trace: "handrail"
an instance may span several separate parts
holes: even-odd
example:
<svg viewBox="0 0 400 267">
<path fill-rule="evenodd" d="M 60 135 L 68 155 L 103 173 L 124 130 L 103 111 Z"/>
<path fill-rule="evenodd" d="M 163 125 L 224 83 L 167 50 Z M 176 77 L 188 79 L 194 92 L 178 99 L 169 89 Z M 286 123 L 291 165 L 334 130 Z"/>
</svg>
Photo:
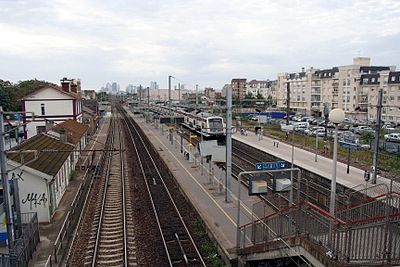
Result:
<svg viewBox="0 0 400 267">
<path fill-rule="evenodd" d="M 306 205 L 319 213 L 336 221 L 341 224 L 346 225 L 346 221 L 343 220 L 335 216 L 321 208 L 313 204 L 308 201 L 305 200 L 295 204 L 287 207 L 279 211 L 264 217 L 256 220 L 253 222 L 247 223 L 240 226 L 239 228 L 244 228 L 248 226 L 261 221 L 269 218 L 274 217 L 277 215 L 281 215 L 282 213 L 292 209 L 295 209 L 299 207 L 306 206 Z"/>
<path fill-rule="evenodd" d="M 367 202 L 369 202 L 373 200 L 377 199 L 381 197 L 386 196 L 393 194 L 399 195 L 400 197 L 400 193 L 396 192 L 388 192 L 390 193 L 386 193 L 373 197 L 371 197 L 355 203 L 353 203 L 350 205 L 345 205 L 335 210 L 337 211 L 341 211 L 357 206 Z"/>
<path fill-rule="evenodd" d="M 52 257 L 53 256 L 49 255 L 45 264 L 44 267 L 52 267 Z"/>
<path fill-rule="evenodd" d="M 354 221 L 347 221 L 347 224 L 354 225 L 355 225 L 371 221 L 381 220 L 391 218 L 400 217 L 400 213 L 395 213 L 395 214 L 380 216 L 372 218 L 368 218 L 353 222 Z"/>
</svg>

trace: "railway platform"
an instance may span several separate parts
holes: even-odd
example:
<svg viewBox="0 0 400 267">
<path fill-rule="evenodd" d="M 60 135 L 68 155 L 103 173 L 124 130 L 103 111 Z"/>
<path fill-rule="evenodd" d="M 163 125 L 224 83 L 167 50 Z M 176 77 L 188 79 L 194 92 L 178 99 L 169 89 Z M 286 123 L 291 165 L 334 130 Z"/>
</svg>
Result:
<svg viewBox="0 0 400 267">
<path fill-rule="evenodd" d="M 29 266 L 34 267 L 40 267 L 44 266 L 51 260 L 54 265 L 54 244 L 58 238 L 60 233 L 66 222 L 67 216 L 72 206 L 72 204 L 84 178 L 85 172 L 81 167 L 82 166 L 87 165 L 88 161 L 93 160 L 96 162 L 100 156 L 101 152 L 95 153 L 92 159 L 92 153 L 88 152 L 82 152 L 77 164 L 75 173 L 69 183 L 58 207 L 52 217 L 51 223 L 42 223 L 39 225 L 40 235 L 40 242 L 37 247 L 32 259 L 29 263 Z M 100 127 L 90 138 L 85 149 L 86 150 L 102 149 L 106 140 L 109 122 L 110 122 L 109 118 L 103 118 L 100 122 Z M 50 254 L 53 258 L 49 258 Z"/>
<path fill-rule="evenodd" d="M 290 163 L 292 159 L 292 146 L 290 143 L 280 142 L 275 139 L 265 136 L 260 139 L 258 135 L 253 132 L 249 132 L 246 136 L 239 133 L 233 133 L 233 139 L 234 139 L 263 151 L 275 157 Z M 304 169 L 308 170 L 329 180 L 331 180 L 333 160 L 320 154 L 317 157 L 317 161 L 315 161 L 315 153 L 303 149 L 295 146 L 294 149 L 294 165 Z M 366 185 L 364 178 L 364 170 L 351 166 L 347 174 L 347 164 L 337 161 L 337 168 L 336 179 L 337 183 L 349 188 L 371 187 L 373 186 L 369 181 Z M 389 187 L 390 180 L 379 175 L 377 178 L 377 183 L 386 183 Z M 367 192 L 373 193 L 373 190 Z"/>
<path fill-rule="evenodd" d="M 181 153 L 181 140 L 175 136 L 172 143 L 168 136 L 166 126 L 164 126 L 163 133 L 161 128 L 152 123 L 147 123 L 141 115 L 134 115 L 127 109 L 128 114 L 130 114 L 141 127 L 169 168 L 186 196 L 191 202 L 202 218 L 211 234 L 212 238 L 218 243 L 221 253 L 227 260 L 231 261 L 236 259 L 236 239 L 237 227 L 236 223 L 237 211 L 237 200 L 236 196 L 237 190 L 237 181 L 232 179 L 232 192 L 227 203 L 225 200 L 224 172 L 216 166 L 213 167 L 214 171 L 209 173 L 209 165 L 205 163 L 202 174 L 200 161 L 195 162 L 191 156 L 188 161 L 186 153 Z M 249 196 L 246 188 L 242 186 L 241 189 L 242 200 L 241 215 L 241 223 L 247 223 L 252 221 L 252 205 L 260 201 L 259 197 Z M 188 142 L 183 139 L 182 147 L 185 152 L 190 150 Z M 270 212 L 273 213 L 272 207 Z"/>
</svg>

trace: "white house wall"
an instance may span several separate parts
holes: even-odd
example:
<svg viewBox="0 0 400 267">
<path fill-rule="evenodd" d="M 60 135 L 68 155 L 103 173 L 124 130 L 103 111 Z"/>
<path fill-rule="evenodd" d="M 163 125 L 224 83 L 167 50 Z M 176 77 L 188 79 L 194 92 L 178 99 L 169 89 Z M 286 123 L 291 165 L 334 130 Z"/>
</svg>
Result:
<svg viewBox="0 0 400 267">
<path fill-rule="evenodd" d="M 49 212 L 50 198 L 49 193 L 47 189 L 47 183 L 45 179 L 34 174 L 32 174 L 26 171 L 21 171 L 21 169 L 17 169 L 9 174 L 9 178 L 16 177 L 20 178 L 18 181 L 21 212 L 23 213 L 32 212 L 37 212 L 39 222 L 50 222 L 50 210 Z M 14 168 L 10 164 L 8 167 L 9 169 Z"/>
<path fill-rule="evenodd" d="M 71 167 L 74 167 L 69 156 L 53 180 L 54 186 L 51 187 L 47 179 L 39 175 L 40 171 L 34 174 L 26 170 L 22 171 L 18 169 L 10 173 L 9 178 L 12 180 L 13 176 L 19 178 L 19 193 L 21 209 L 21 213 L 32 212 L 37 212 L 39 222 L 50 222 L 55 209 L 58 207 L 69 183 L 69 179 L 72 171 Z M 50 194 L 53 194 L 54 198 L 53 209 L 50 211 Z M 9 164 L 8 168 L 10 169 L 15 168 Z"/>
<path fill-rule="evenodd" d="M 76 119 L 78 122 L 82 122 L 82 112 L 81 101 L 70 96 L 62 93 L 52 88 L 45 88 L 31 95 L 24 100 L 25 106 L 25 111 L 30 112 L 34 112 L 35 116 L 42 116 L 49 120 L 54 120 L 57 124 L 69 119 L 73 119 L 74 111 L 74 101 L 76 101 Z M 33 123 L 31 118 L 27 118 L 28 123 L 26 128 L 27 132 L 27 139 L 37 134 L 36 127 L 39 126 L 45 126 L 44 118 L 37 118 Z M 41 105 L 44 104 L 45 113 L 46 114 L 42 115 Z M 31 116 L 29 113 L 27 116 Z"/>
</svg>

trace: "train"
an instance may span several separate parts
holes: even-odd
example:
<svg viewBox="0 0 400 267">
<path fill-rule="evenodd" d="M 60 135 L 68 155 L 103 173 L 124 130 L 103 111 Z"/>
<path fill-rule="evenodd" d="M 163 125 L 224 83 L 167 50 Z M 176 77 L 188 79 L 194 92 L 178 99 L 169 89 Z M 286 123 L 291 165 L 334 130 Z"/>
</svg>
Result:
<svg viewBox="0 0 400 267">
<path fill-rule="evenodd" d="M 225 124 L 223 119 L 221 116 L 217 116 L 209 113 L 200 111 L 200 112 L 196 111 L 188 112 L 182 108 L 176 107 L 172 107 L 172 115 L 175 117 L 183 117 L 183 121 L 181 124 L 187 128 L 194 130 L 204 135 L 211 136 L 216 136 L 225 135 Z M 169 108 L 165 106 L 161 106 L 157 105 L 158 106 L 153 106 L 153 110 L 160 114 L 165 114 L 163 115 L 169 114 Z"/>
</svg>

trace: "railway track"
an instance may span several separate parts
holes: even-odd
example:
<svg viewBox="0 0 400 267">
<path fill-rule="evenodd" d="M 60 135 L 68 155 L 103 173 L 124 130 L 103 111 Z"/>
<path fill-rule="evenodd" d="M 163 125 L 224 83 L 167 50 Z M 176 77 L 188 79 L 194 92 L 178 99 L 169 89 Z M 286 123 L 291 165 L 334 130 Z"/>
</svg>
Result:
<svg viewBox="0 0 400 267">
<path fill-rule="evenodd" d="M 263 162 L 274 161 L 277 159 L 272 159 L 262 151 L 248 146 L 238 141 L 234 141 L 232 148 L 233 163 L 232 164 L 232 176 L 236 179 L 238 178 L 238 174 L 242 171 L 254 169 L 256 162 Z M 327 201 L 321 201 L 329 198 L 330 193 L 329 186 L 321 183 L 321 179 L 316 179 L 309 177 L 303 172 L 300 188 L 300 199 L 302 200 L 306 199 L 313 203 L 318 205 L 323 208 L 328 209 Z M 289 201 L 289 196 L 288 192 L 277 193 L 273 192 L 272 187 L 269 186 L 267 195 L 261 195 L 260 198 L 268 203 L 273 209 L 277 210 L 288 205 Z M 298 197 L 297 189 L 298 185 L 297 180 L 297 173 L 293 177 L 294 188 L 293 186 L 293 195 Z M 248 186 L 248 175 L 243 177 L 242 183 L 246 186 Z M 191 139 L 191 143 L 196 146 L 199 140 L 195 139 Z M 189 142 L 189 134 L 184 133 L 183 137 Z M 340 205 L 345 205 L 342 201 L 338 200 Z M 293 198 L 296 203 L 298 198 Z"/>
<path fill-rule="evenodd" d="M 106 143 L 106 152 L 101 169 L 101 175 L 97 180 L 91 190 L 91 199 L 93 201 L 86 206 L 86 212 L 84 220 L 79 230 L 77 239 L 73 246 L 75 246 L 73 256 L 68 261 L 68 266 L 137 266 L 135 238 L 134 234 L 132 212 L 132 204 L 126 199 L 130 196 L 129 185 L 129 181 L 125 169 L 124 140 L 118 117 L 113 113 Z"/>
<path fill-rule="evenodd" d="M 151 229 L 160 233 L 162 246 L 156 251 L 157 255 L 153 262 L 147 263 L 157 267 L 158 262 L 164 266 L 206 266 L 206 265 L 192 236 L 164 180 L 165 170 L 159 167 L 153 156 L 155 151 L 152 151 L 147 145 L 146 138 L 141 130 L 133 119 L 128 117 L 123 109 L 119 107 L 119 111 L 123 114 L 125 124 L 127 128 L 130 141 L 134 148 L 139 169 L 135 173 L 135 175 L 141 174 L 151 203 L 151 207 L 156 223 L 156 229 Z"/>
</svg>

